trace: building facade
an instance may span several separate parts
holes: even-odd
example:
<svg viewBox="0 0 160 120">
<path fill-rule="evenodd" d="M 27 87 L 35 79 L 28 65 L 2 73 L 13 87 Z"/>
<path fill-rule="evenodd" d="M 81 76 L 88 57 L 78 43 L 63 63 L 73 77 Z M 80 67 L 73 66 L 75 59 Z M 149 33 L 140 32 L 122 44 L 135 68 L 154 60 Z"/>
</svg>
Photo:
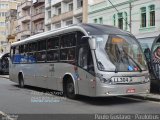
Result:
<svg viewBox="0 0 160 120">
<path fill-rule="evenodd" d="M 17 40 L 19 41 L 24 39 L 32 35 L 38 34 L 39 33 L 44 32 L 44 16 L 45 18 L 44 12 L 45 6 L 44 8 L 45 3 L 44 2 L 46 1 L 42 0 L 23 0 L 18 6 L 17 10 L 17 14 L 18 24 L 16 28 L 17 30 Z"/>
<path fill-rule="evenodd" d="M 89 9 L 88 21 L 91 23 L 95 23 L 102 24 L 112 25 L 124 30 L 128 31 L 135 35 L 139 40 L 148 40 L 148 42 L 153 42 L 154 38 L 160 34 L 160 15 L 159 17 L 160 11 L 160 0 L 135 0 L 103 0 L 103 1 L 90 5 L 88 9 Z"/>
<path fill-rule="evenodd" d="M 19 1 L 11 0 L 0 0 L 0 52 L 4 52 L 8 51 L 8 41 L 6 40 L 6 36 L 8 33 L 7 29 L 8 30 L 6 26 L 7 26 L 6 21 L 7 12 L 11 9 L 17 9 L 17 5 Z"/>
<path fill-rule="evenodd" d="M 88 18 L 88 0 L 46 0 L 45 3 L 45 31 L 48 31 L 52 29 L 55 29 L 66 26 L 73 24 L 85 22 L 87 22 Z"/>
<path fill-rule="evenodd" d="M 32 20 L 31 28 L 32 26 L 31 32 L 32 30 L 32 35 L 37 34 L 43 32 L 44 32 L 44 24 L 45 10 L 45 0 L 33 0 L 32 3 L 32 17 L 31 22 Z"/>
<path fill-rule="evenodd" d="M 31 36 L 31 11 L 32 1 L 30 0 L 23 0 L 19 5 L 18 3 L 17 12 L 17 19 L 18 23 L 16 27 L 17 35 L 17 41 L 19 41 L 28 37 Z"/>
<path fill-rule="evenodd" d="M 15 9 L 11 9 L 7 12 L 6 19 L 6 40 L 9 41 L 7 42 L 11 44 L 12 43 L 16 41 L 16 27 L 18 23 L 17 22 L 17 10 Z"/>
</svg>

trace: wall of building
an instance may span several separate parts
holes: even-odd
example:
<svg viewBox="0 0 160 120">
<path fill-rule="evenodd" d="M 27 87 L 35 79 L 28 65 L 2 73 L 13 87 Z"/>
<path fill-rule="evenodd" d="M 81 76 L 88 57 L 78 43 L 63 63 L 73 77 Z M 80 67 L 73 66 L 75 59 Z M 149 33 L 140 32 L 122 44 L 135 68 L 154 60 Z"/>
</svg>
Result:
<svg viewBox="0 0 160 120">
<path fill-rule="evenodd" d="M 3 49 L 3 52 L 8 52 L 9 48 L 7 39 L 8 32 L 10 35 L 12 32 L 12 30 L 9 30 L 9 32 L 7 27 L 6 29 L 7 25 L 6 22 L 6 18 L 7 12 L 11 9 L 17 9 L 17 4 L 18 4 L 20 0 L 15 1 L 13 0 L 1 0 L 0 3 L 0 50 Z M 9 25 L 10 26 L 14 23 L 12 22 L 7 24 Z"/>
<path fill-rule="evenodd" d="M 51 29 L 55 29 L 61 27 L 67 26 L 71 24 L 81 23 L 83 20 L 83 22 L 87 22 L 88 19 L 86 19 L 87 17 L 87 9 L 88 9 L 86 4 L 88 4 L 87 0 L 56 0 L 50 2 L 47 0 L 45 2 L 45 31 L 47 31 Z M 50 16 L 47 11 L 51 11 L 51 17 L 47 17 Z M 58 12 L 59 10 L 60 14 Z M 81 6 L 86 6 L 84 7 Z M 86 10 L 82 10 L 84 9 Z"/>
<path fill-rule="evenodd" d="M 114 6 L 114 7 L 107 1 L 103 1 L 89 6 L 89 14 L 88 21 L 91 23 L 95 23 L 95 22 L 100 24 L 115 25 L 117 28 L 118 26 L 118 17 L 119 13 L 122 13 L 123 19 L 123 30 L 129 31 L 133 33 L 137 38 L 144 38 L 156 36 L 159 34 L 160 34 L 160 15 L 159 17 L 160 11 L 160 1 L 158 0 L 131 0 L 117 0 L 119 1 L 113 0 L 113 1 L 111 0 L 111 1 Z M 155 5 L 155 26 L 150 26 L 150 19 L 149 6 L 151 5 Z M 146 7 L 146 27 L 141 27 L 141 9 L 142 7 Z M 114 19 L 114 14 L 115 16 L 115 22 Z M 116 9 L 114 8 L 115 6 L 116 8 Z M 102 21 L 99 20 L 102 19 Z M 131 28 L 130 26 L 131 24 Z M 118 12 L 117 11 L 118 9 Z"/>
</svg>

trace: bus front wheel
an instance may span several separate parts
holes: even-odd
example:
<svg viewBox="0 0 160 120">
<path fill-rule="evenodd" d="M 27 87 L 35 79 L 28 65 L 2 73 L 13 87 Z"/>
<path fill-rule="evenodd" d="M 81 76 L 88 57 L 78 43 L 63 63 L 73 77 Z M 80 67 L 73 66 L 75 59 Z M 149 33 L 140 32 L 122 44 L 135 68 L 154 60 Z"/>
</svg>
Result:
<svg viewBox="0 0 160 120">
<path fill-rule="evenodd" d="M 74 89 L 74 84 L 72 79 L 68 79 L 70 80 L 67 80 L 66 85 L 66 97 L 67 97 L 71 99 L 76 99 L 75 88 Z"/>
<path fill-rule="evenodd" d="M 23 75 L 21 73 L 19 76 L 19 86 L 20 88 L 24 88 L 24 82 Z"/>
</svg>

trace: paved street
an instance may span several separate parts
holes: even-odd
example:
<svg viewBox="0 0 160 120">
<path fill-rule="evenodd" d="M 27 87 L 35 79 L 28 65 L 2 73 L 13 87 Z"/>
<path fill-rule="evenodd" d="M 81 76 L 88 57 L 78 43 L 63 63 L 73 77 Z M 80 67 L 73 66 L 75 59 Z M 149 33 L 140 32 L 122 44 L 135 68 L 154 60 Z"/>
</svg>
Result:
<svg viewBox="0 0 160 120">
<path fill-rule="evenodd" d="M 81 97 L 77 100 L 73 100 L 67 99 L 62 96 L 56 96 L 48 93 L 54 92 L 55 93 L 57 92 L 53 91 L 47 91 L 45 90 L 32 87 L 28 87 L 24 89 L 20 89 L 16 84 L 4 78 L 0 78 L 0 111 L 1 111 L 8 114 L 56 114 L 69 114 L 74 113 L 74 114 L 101 113 L 107 114 L 108 113 L 126 113 L 124 114 L 133 113 L 160 113 L 160 103 L 142 100 L 123 97 L 98 98 L 95 98 Z M 42 101 L 43 98 L 43 103 Z"/>
</svg>

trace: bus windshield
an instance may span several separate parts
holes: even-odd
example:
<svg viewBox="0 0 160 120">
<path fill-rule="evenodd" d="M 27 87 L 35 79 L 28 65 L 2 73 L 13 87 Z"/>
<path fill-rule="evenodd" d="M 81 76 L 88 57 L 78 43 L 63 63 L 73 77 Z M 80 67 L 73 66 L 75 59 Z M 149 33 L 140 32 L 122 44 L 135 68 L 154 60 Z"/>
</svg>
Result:
<svg viewBox="0 0 160 120">
<path fill-rule="evenodd" d="M 99 70 L 103 71 L 107 71 L 124 72 L 135 72 L 147 70 L 147 68 L 144 56 L 142 50 L 141 50 L 139 45 L 135 39 L 136 38 L 134 38 L 130 36 L 117 35 L 113 35 L 107 36 L 108 35 L 103 35 L 101 36 L 95 36 L 96 40 L 97 47 L 96 50 L 97 63 Z"/>
</svg>

